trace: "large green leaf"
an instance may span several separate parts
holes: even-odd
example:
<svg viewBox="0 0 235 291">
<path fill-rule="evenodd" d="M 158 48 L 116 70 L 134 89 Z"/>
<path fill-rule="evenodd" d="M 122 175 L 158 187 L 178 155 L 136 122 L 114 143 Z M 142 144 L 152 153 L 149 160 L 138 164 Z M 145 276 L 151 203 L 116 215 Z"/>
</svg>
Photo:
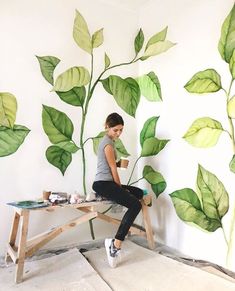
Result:
<svg viewBox="0 0 235 291">
<path fill-rule="evenodd" d="M 81 148 L 77 147 L 77 146 L 74 142 L 70 141 L 63 141 L 65 142 L 60 142 L 56 144 L 56 146 L 70 153 L 75 153 Z"/>
<path fill-rule="evenodd" d="M 96 48 L 103 44 L 104 39 L 103 38 L 103 28 L 95 32 L 92 36 L 92 47 L 95 48 Z"/>
<path fill-rule="evenodd" d="M 234 38 L 235 32 L 235 4 L 227 17 L 226 18 L 222 26 L 221 32 L 221 36 L 219 42 L 218 47 L 221 57 L 228 63 L 229 63 L 232 55 L 235 48 L 235 36 Z"/>
<path fill-rule="evenodd" d="M 61 60 L 53 56 L 41 56 L 43 57 L 36 56 L 39 62 L 40 66 L 41 72 L 44 78 L 52 85 L 54 85 L 54 81 L 53 74 L 56 66 L 57 66 L 60 61 Z"/>
<path fill-rule="evenodd" d="M 46 153 L 46 157 L 49 163 L 51 163 L 51 164 L 59 169 L 64 176 L 64 174 L 65 172 L 72 160 L 72 155 L 71 153 L 64 150 L 59 147 L 55 146 L 51 146 L 47 149 Z"/>
<path fill-rule="evenodd" d="M 123 143 L 119 137 L 114 143 L 114 148 L 115 146 L 117 156 L 117 160 L 118 160 L 122 157 L 127 157 L 131 155 L 127 152 L 127 151 Z"/>
<path fill-rule="evenodd" d="M 151 187 L 157 198 L 166 188 L 166 182 L 162 175 L 158 172 L 154 170 L 151 166 L 146 165 L 143 170 L 143 176 L 151 185 Z"/>
<path fill-rule="evenodd" d="M 14 125 L 13 129 L 2 126 L 0 126 L 0 157 L 2 157 L 10 155 L 17 151 L 20 146 L 24 141 L 30 130 L 27 127 L 19 125 Z"/>
<path fill-rule="evenodd" d="M 81 14 L 76 9 L 76 14 L 74 22 L 73 31 L 73 36 L 75 41 L 80 48 L 84 50 L 90 54 L 92 53 L 92 41 L 91 36 L 89 32 L 87 24 L 85 20 Z"/>
<path fill-rule="evenodd" d="M 208 70 L 201 71 L 195 74 L 190 80 L 184 87 L 188 92 L 193 93 L 200 93 L 198 94 L 205 93 L 209 93 L 218 91 L 222 88 L 221 85 L 221 78 L 219 74 L 213 69 L 206 69 Z"/>
<path fill-rule="evenodd" d="M 84 86 L 80 87 L 75 87 L 70 90 L 66 92 L 62 92 L 56 91 L 56 92 L 61 99 L 62 100 L 67 103 L 74 106 L 83 106 L 86 94 L 86 90 Z"/>
<path fill-rule="evenodd" d="M 210 219 L 210 218 L 206 216 L 201 207 L 200 201 L 197 195 L 192 189 L 188 188 L 184 188 L 176 191 L 170 194 L 170 196 L 173 202 L 176 212 L 180 219 L 184 220 L 182 221 L 193 223 L 205 230 L 212 232 L 221 227 L 221 225 L 220 221 L 214 219 Z"/>
<path fill-rule="evenodd" d="M 140 91 L 138 83 L 132 78 L 128 78 L 124 79 L 118 76 L 112 75 L 106 79 L 102 80 L 102 83 L 105 90 L 112 95 L 113 95 L 117 103 L 125 112 L 134 117 L 135 117 L 136 111 L 137 108 L 140 100 Z"/>
<path fill-rule="evenodd" d="M 53 88 L 54 91 L 66 92 L 70 90 L 75 87 L 81 87 L 86 85 L 89 83 L 90 77 L 89 73 L 86 68 L 82 67 L 72 67 L 63 73 L 58 76 L 56 80 L 55 84 Z"/>
<path fill-rule="evenodd" d="M 171 42 L 171 41 L 166 40 L 164 41 L 159 41 L 149 46 L 146 50 L 143 55 L 140 59 L 142 60 L 146 60 L 148 58 L 162 53 L 168 50 L 173 46 L 176 44 Z"/>
<path fill-rule="evenodd" d="M 233 160 L 231 160 L 229 165 L 230 169 L 234 174 L 235 172 L 235 156 L 234 154 L 232 159 Z"/>
<path fill-rule="evenodd" d="M 44 105 L 43 104 L 42 118 L 42 122 L 44 130 L 48 137 L 50 141 L 54 144 L 55 144 L 66 141 L 70 141 L 72 140 L 73 128 L 74 130 L 73 125 L 71 121 L 66 114 L 51 107 Z"/>
<path fill-rule="evenodd" d="M 8 127 L 13 128 L 15 122 L 17 109 L 17 101 L 14 95 L 10 93 L 6 92 L 0 92 L 0 126 L 4 126 Z"/>
<path fill-rule="evenodd" d="M 145 51 L 152 45 L 153 45 L 160 41 L 165 41 L 166 36 L 168 28 L 167 26 L 166 28 L 165 28 L 161 31 L 152 36 L 149 40 L 146 46 Z"/>
<path fill-rule="evenodd" d="M 235 96 L 233 96 L 229 101 L 227 105 L 227 110 L 229 117 L 233 118 L 234 120 L 235 118 Z"/>
<path fill-rule="evenodd" d="M 131 155 L 127 152 L 127 151 L 120 138 L 119 138 L 114 142 L 114 146 L 116 151 L 117 156 L 117 160 L 121 159 L 119 158 L 122 157 L 127 157 Z M 93 144 L 93 149 L 95 154 L 97 155 L 98 147 L 100 142 L 104 136 L 106 132 L 104 131 L 102 132 L 100 132 L 97 136 L 92 138 Z"/>
<path fill-rule="evenodd" d="M 101 140 L 104 136 L 105 135 L 105 131 L 101 132 L 97 135 L 98 136 L 92 138 L 93 144 L 93 149 L 95 154 L 97 155 L 98 149 L 99 144 Z"/>
<path fill-rule="evenodd" d="M 145 122 L 140 134 L 140 143 L 142 148 L 143 146 L 143 144 L 145 140 L 151 137 L 155 137 L 156 126 L 157 120 L 158 122 L 159 117 L 154 116 L 150 118 Z"/>
<path fill-rule="evenodd" d="M 220 136 L 223 131 L 223 129 L 221 123 L 215 120 L 208 117 L 205 117 L 195 120 L 186 133 L 183 137 L 187 142 L 196 147 L 200 147 L 205 148 L 214 146 L 217 143 Z"/>
<path fill-rule="evenodd" d="M 158 154 L 165 146 L 169 141 L 170 140 L 159 140 L 159 139 L 155 137 L 151 137 L 149 138 L 148 138 L 144 141 L 141 153 L 141 157 L 153 156 Z"/>
<path fill-rule="evenodd" d="M 197 181 L 197 185 L 201 195 L 203 211 L 209 217 L 221 221 L 221 218 L 227 213 L 229 205 L 229 197 L 227 192 L 223 184 L 222 183 L 216 176 L 199 165 L 198 168 Z"/>
<path fill-rule="evenodd" d="M 235 50 L 234 50 L 232 55 L 230 59 L 229 66 L 231 74 L 233 79 L 235 79 Z"/>
<path fill-rule="evenodd" d="M 142 95 L 149 101 L 162 101 L 161 88 L 159 80 L 157 76 L 154 72 L 151 72 L 147 74 L 136 78 L 137 83 L 138 82 Z"/>
<path fill-rule="evenodd" d="M 136 56 L 139 53 L 143 46 L 144 40 L 144 35 L 142 29 L 140 29 L 136 37 L 134 43 Z"/>
<path fill-rule="evenodd" d="M 110 63 L 110 59 L 106 53 L 105 54 L 105 59 L 104 57 L 105 65 L 105 69 L 107 69 L 109 67 L 111 62 Z"/>
</svg>

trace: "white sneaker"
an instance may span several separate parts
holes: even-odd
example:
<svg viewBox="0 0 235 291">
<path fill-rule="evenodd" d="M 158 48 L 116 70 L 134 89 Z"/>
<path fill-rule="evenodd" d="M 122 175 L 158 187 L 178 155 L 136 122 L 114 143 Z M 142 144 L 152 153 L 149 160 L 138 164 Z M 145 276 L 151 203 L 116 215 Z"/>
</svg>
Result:
<svg viewBox="0 0 235 291">
<path fill-rule="evenodd" d="M 120 259 L 120 253 L 121 249 L 116 248 L 114 245 L 114 239 L 110 239 L 112 238 L 108 239 L 105 239 L 105 247 L 107 255 L 109 265 L 111 266 L 109 267 L 115 268 Z"/>
</svg>

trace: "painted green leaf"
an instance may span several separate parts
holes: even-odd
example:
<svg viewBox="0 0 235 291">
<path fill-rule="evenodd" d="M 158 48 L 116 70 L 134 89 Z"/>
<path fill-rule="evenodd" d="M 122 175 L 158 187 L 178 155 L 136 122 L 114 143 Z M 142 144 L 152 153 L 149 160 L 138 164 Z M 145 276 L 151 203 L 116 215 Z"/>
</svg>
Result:
<svg viewBox="0 0 235 291">
<path fill-rule="evenodd" d="M 76 9 L 76 14 L 74 22 L 73 31 L 73 37 L 75 41 L 80 48 L 84 50 L 90 54 L 92 53 L 92 41 L 91 36 L 89 32 L 87 24 L 85 20 L 81 14 Z"/>
<path fill-rule="evenodd" d="M 201 205 L 199 199 L 197 195 L 192 189 L 188 188 L 184 188 L 176 191 L 170 194 L 170 196 L 172 200 L 178 216 L 182 221 L 193 223 L 205 230 L 212 232 L 221 227 L 221 225 L 220 221 L 214 219 L 210 219 L 210 218 L 206 216 L 201 207 Z"/>
<path fill-rule="evenodd" d="M 166 182 L 162 175 L 158 172 L 154 170 L 151 166 L 146 165 L 143 170 L 143 176 L 151 185 L 151 187 L 157 198 L 166 188 Z"/>
<path fill-rule="evenodd" d="M 51 164 L 59 169 L 64 176 L 64 174 L 65 172 L 72 160 L 72 155 L 71 153 L 66 151 L 59 147 L 55 146 L 49 146 L 46 152 L 46 157 L 49 163 L 51 163 Z"/>
<path fill-rule="evenodd" d="M 60 99 L 69 104 L 75 106 L 83 106 L 85 100 L 86 94 L 86 90 L 84 86 L 80 87 L 75 87 L 70 90 L 66 92 L 62 92 L 56 91 L 57 95 L 61 98 Z"/>
<path fill-rule="evenodd" d="M 217 143 L 220 136 L 223 131 L 223 129 L 221 123 L 211 118 L 207 117 L 203 117 L 195 120 L 186 133 L 183 137 L 188 143 L 196 147 L 200 147 L 205 148 L 214 146 Z"/>
<path fill-rule="evenodd" d="M 234 36 L 235 32 L 235 4 L 227 17 L 226 18 L 222 26 L 221 33 L 221 35 L 218 46 L 218 49 L 222 58 L 223 59 L 228 63 L 229 63 L 232 55 L 235 48 L 235 40 Z"/>
<path fill-rule="evenodd" d="M 92 36 L 92 47 L 95 48 L 96 48 L 103 44 L 104 39 L 103 36 L 103 28 L 95 32 Z"/>
<path fill-rule="evenodd" d="M 229 66 L 231 74 L 233 79 L 235 79 L 235 50 L 234 50 L 232 55 L 230 59 Z"/>
<path fill-rule="evenodd" d="M 155 137 L 156 126 L 157 120 L 158 122 L 159 117 L 154 116 L 150 118 L 145 122 L 143 127 L 140 133 L 140 142 L 142 148 L 145 140 L 151 137 Z"/>
<path fill-rule="evenodd" d="M 44 105 L 43 104 L 42 118 L 42 122 L 44 130 L 48 137 L 51 142 L 51 143 L 55 144 L 66 141 L 70 141 L 72 140 L 73 128 L 74 130 L 73 125 L 71 121 L 66 114 L 51 107 Z"/>
<path fill-rule="evenodd" d="M 127 152 L 127 151 L 120 138 L 119 138 L 115 141 L 114 146 L 116 150 L 117 158 L 118 161 L 120 158 L 121 157 L 127 157 L 131 155 Z M 107 132 L 103 131 L 96 135 L 98 136 L 92 138 L 93 144 L 93 149 L 95 154 L 97 155 L 98 147 L 101 140 L 105 134 Z"/>
<path fill-rule="evenodd" d="M 168 28 L 167 26 L 166 28 L 165 28 L 161 31 L 152 36 L 149 40 L 146 46 L 145 51 L 152 45 L 153 45 L 160 41 L 165 41 Z"/>
<path fill-rule="evenodd" d="M 134 44 L 136 56 L 139 53 L 143 46 L 144 40 L 144 35 L 142 29 L 140 29 L 135 39 Z"/>
<path fill-rule="evenodd" d="M 14 125 L 13 130 L 12 128 L 8 128 L 4 126 L 0 126 L 0 157 L 2 157 L 10 155 L 16 152 L 20 146 L 24 141 L 26 137 L 30 131 L 27 127 L 19 125 Z"/>
<path fill-rule="evenodd" d="M 235 172 L 235 156 L 234 154 L 232 159 L 233 160 L 231 160 L 229 165 L 230 169 L 234 174 Z"/>
<path fill-rule="evenodd" d="M 115 146 L 117 156 L 117 160 L 118 160 L 122 157 L 127 157 L 131 155 L 127 152 L 127 151 L 123 143 L 119 137 L 114 143 L 114 148 Z"/>
<path fill-rule="evenodd" d="M 36 56 L 38 60 L 40 65 L 40 69 L 43 76 L 51 85 L 54 85 L 54 81 L 53 74 L 56 67 L 60 61 L 61 60 L 53 56 L 41 56 L 43 57 Z"/>
<path fill-rule="evenodd" d="M 138 83 L 132 78 L 128 78 L 124 79 L 118 76 L 112 75 L 106 79 L 102 80 L 102 83 L 104 88 L 109 94 L 113 95 L 117 103 L 125 112 L 134 117 L 135 117 L 136 112 L 140 99 L 140 91 Z"/>
<path fill-rule="evenodd" d="M 197 181 L 197 185 L 201 195 L 202 203 L 203 210 L 207 217 L 221 221 L 221 218 L 227 213 L 229 206 L 229 197 L 227 192 L 223 184 L 222 183 L 216 176 L 199 165 L 198 168 Z"/>
<path fill-rule="evenodd" d="M 15 122 L 17 109 L 17 101 L 14 95 L 10 93 L 6 92 L 0 92 L 0 126 L 3 126 L 13 128 Z"/>
<path fill-rule="evenodd" d="M 63 141 L 65 142 L 60 142 L 56 144 L 56 146 L 70 153 L 75 153 L 81 148 L 77 147 L 77 146 L 74 142 L 70 141 Z"/>
<path fill-rule="evenodd" d="M 159 80 L 157 76 L 154 72 L 151 72 L 147 74 L 136 78 L 137 83 L 138 82 L 142 95 L 149 101 L 162 101 L 161 88 Z"/>
<path fill-rule="evenodd" d="M 93 144 L 93 149 L 95 154 L 97 155 L 98 149 L 99 144 L 101 140 L 105 134 L 105 131 L 101 131 L 103 132 L 100 132 L 97 136 L 92 138 Z"/>
<path fill-rule="evenodd" d="M 190 80 L 184 87 L 188 92 L 193 93 L 200 93 L 198 94 L 205 93 L 209 93 L 218 91 L 222 88 L 221 85 L 221 78 L 219 74 L 213 69 L 206 69 L 208 70 L 201 71 L 195 74 Z"/>
<path fill-rule="evenodd" d="M 171 42 L 171 41 L 166 40 L 164 41 L 158 41 L 158 42 L 153 44 L 148 47 L 144 53 L 144 54 L 140 59 L 143 61 L 150 57 L 160 54 L 168 50 L 176 44 Z"/>
<path fill-rule="evenodd" d="M 165 146 L 169 141 L 170 140 L 159 140 L 159 139 L 155 137 L 151 137 L 149 138 L 148 138 L 144 141 L 141 153 L 141 157 L 153 156 L 158 154 Z"/>
<path fill-rule="evenodd" d="M 235 96 L 233 96 L 229 101 L 227 105 L 227 110 L 229 117 L 233 118 L 234 120 L 235 118 Z"/>
<path fill-rule="evenodd" d="M 86 85 L 89 83 L 90 77 L 89 73 L 86 68 L 82 67 L 72 67 L 57 77 L 55 84 L 53 88 L 54 91 L 66 92 L 70 90 L 75 87 L 81 87 Z"/>
<path fill-rule="evenodd" d="M 105 69 L 106 69 L 110 66 L 110 62 L 111 63 L 109 58 L 107 54 L 105 52 Z"/>
</svg>

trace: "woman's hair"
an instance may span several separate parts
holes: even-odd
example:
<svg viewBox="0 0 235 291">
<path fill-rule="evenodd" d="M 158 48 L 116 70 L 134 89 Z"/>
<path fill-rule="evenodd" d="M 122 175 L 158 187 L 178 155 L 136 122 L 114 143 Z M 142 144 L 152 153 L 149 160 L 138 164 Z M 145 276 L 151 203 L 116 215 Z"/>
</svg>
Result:
<svg viewBox="0 0 235 291">
<path fill-rule="evenodd" d="M 109 114 L 107 118 L 106 119 L 105 123 L 105 127 L 114 127 L 118 125 L 124 125 L 124 123 L 123 119 L 118 113 L 114 112 L 114 113 Z"/>
</svg>

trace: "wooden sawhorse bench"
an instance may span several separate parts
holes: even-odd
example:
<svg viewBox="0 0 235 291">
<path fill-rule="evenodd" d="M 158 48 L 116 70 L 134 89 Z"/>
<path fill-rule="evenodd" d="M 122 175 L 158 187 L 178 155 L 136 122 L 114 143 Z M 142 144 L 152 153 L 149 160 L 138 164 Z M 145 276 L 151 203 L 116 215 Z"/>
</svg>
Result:
<svg viewBox="0 0 235 291">
<path fill-rule="evenodd" d="M 11 259 L 16 265 L 15 283 L 20 283 L 23 279 L 23 275 L 25 258 L 32 256 L 36 251 L 63 232 L 85 222 L 87 222 L 91 219 L 98 218 L 107 222 L 116 224 L 120 224 L 120 220 L 116 219 L 97 211 L 97 208 L 102 205 L 111 205 L 110 201 L 106 202 L 102 201 L 96 201 L 92 202 L 87 202 L 76 204 L 61 204 L 54 206 L 49 206 L 41 208 L 26 209 L 24 208 L 14 207 L 14 216 L 8 244 L 7 245 L 7 251 L 5 259 L 6 263 Z M 27 239 L 30 212 L 35 211 L 53 211 L 64 208 L 73 208 L 82 211 L 84 214 L 60 226 L 51 229 L 30 239 Z M 142 211 L 145 229 L 145 231 L 133 226 L 129 229 L 131 234 L 142 235 L 146 235 L 149 248 L 153 249 L 155 245 L 153 237 L 153 234 L 147 206 L 146 206 L 142 200 Z M 18 247 L 16 244 L 16 239 L 19 232 L 19 236 Z"/>
</svg>

